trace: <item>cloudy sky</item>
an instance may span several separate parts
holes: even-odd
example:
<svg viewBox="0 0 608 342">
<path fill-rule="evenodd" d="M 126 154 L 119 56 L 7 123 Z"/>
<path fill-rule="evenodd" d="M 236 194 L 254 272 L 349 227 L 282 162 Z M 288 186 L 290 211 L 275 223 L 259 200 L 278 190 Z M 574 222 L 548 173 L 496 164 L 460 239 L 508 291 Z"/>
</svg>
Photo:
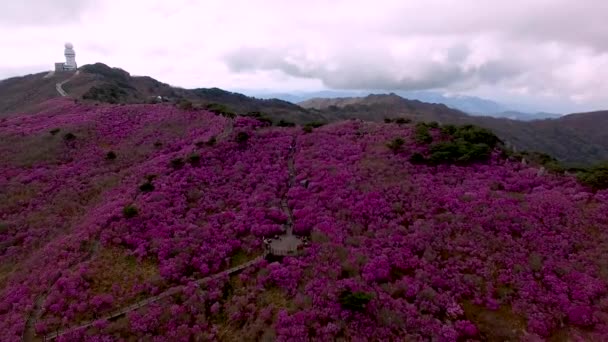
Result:
<svg viewBox="0 0 608 342">
<path fill-rule="evenodd" d="M 170 0 L 0 0 L 2 4 L 0 12 L 0 79 L 50 69 L 54 62 L 63 60 L 63 43 L 68 40 L 74 44 L 79 65 L 100 61 L 126 70 L 135 75 L 149 75 L 170 84 L 185 87 L 219 87 L 227 89 L 251 89 L 284 92 L 328 89 L 405 90 L 436 90 L 449 94 L 469 94 L 500 101 L 534 104 L 543 110 L 560 112 L 608 108 L 608 0 L 376 0 L 372 1 L 344 0 Z"/>
</svg>

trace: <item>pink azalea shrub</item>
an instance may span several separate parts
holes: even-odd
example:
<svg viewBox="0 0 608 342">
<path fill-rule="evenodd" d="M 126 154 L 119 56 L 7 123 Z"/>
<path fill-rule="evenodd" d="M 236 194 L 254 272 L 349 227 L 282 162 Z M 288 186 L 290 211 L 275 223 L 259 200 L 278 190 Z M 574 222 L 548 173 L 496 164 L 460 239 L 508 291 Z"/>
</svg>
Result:
<svg viewBox="0 0 608 342">
<path fill-rule="evenodd" d="M 608 232 L 608 191 L 590 192 L 571 177 L 539 174 L 535 168 L 505 159 L 496 151 L 486 163 L 427 166 L 408 162 L 413 153 L 427 153 L 428 146 L 416 141 L 414 125 L 379 124 L 350 121 L 323 126 L 306 133 L 300 128 L 271 128 L 252 118 L 229 119 L 206 111 L 183 111 L 163 105 L 85 106 L 61 100 L 49 102 L 46 111 L 31 115 L 19 115 L 0 122 L 0 140 L 10 142 L 0 146 L 0 265 L 0 340 L 18 340 L 27 330 L 31 314 L 38 313 L 32 328 L 39 335 L 75 326 L 85 320 L 96 320 L 90 327 L 63 335 L 58 340 L 111 341 L 129 336 L 145 340 L 237 340 L 245 337 L 283 341 L 328 340 L 422 340 L 545 339 L 557 336 L 600 341 L 608 338 L 608 264 L 605 260 Z M 300 256 L 263 260 L 237 274 L 215 278 L 198 285 L 196 281 L 263 253 L 262 238 L 281 233 L 290 216 L 281 207 L 284 198 L 293 213 L 295 234 L 309 236 L 310 243 Z M 105 314 L 180 284 L 184 290 L 112 321 L 99 320 Z M 341 293 L 362 293 L 367 300 L 354 311 L 340 302 Z M 289 187 L 289 151 L 295 138 L 295 182 Z M 174 168 L 171 160 L 198 155 L 199 161 Z M 395 152 L 385 145 L 397 137 L 406 142 Z M 134 273 L 102 275 L 119 266 Z M 125 205 L 137 208 L 137 215 L 124 216 Z M 120 251 L 115 259 L 101 259 L 109 251 Z M 245 143 L 236 142 L 239 131 L 249 135 Z M 146 181 L 154 185 L 151 191 L 139 190 Z M 117 159 L 107 160 L 107 151 L 114 151 Z M 431 129 L 432 137 L 440 137 L 438 129 Z M 63 139 L 68 132 L 76 138 Z"/>
</svg>

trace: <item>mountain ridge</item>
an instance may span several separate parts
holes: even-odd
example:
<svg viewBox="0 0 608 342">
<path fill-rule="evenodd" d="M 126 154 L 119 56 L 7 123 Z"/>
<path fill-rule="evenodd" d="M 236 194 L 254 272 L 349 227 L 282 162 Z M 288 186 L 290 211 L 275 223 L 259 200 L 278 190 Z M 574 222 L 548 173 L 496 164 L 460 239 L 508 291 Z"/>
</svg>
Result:
<svg viewBox="0 0 608 342">
<path fill-rule="evenodd" d="M 216 88 L 206 88 L 186 89 L 174 87 L 147 76 L 131 76 L 127 71 L 100 63 L 80 67 L 81 72 L 63 86 L 72 99 L 89 103 L 102 102 L 121 104 L 138 103 L 155 103 L 160 98 L 173 104 L 202 108 L 213 106 L 238 114 L 256 113 L 264 115 L 275 124 L 305 124 L 315 122 L 333 122 L 342 120 L 355 119 L 378 122 L 401 117 L 416 121 L 437 121 L 444 124 L 475 124 L 492 130 L 502 139 L 518 149 L 542 152 L 553 156 L 570 166 L 584 166 L 608 159 L 608 138 L 601 128 L 608 126 L 608 115 L 603 111 L 588 113 L 571 114 L 560 118 L 525 121 L 470 115 L 442 104 L 406 99 L 395 93 L 387 94 L 370 94 L 361 98 L 316 99 L 317 105 L 307 108 L 279 99 L 261 99 Z M 46 72 L 4 80 L 0 85 L 0 117 L 19 112 L 37 112 L 45 101 L 59 97 L 54 85 L 71 77 L 74 73 L 59 73 L 45 78 Z"/>
</svg>

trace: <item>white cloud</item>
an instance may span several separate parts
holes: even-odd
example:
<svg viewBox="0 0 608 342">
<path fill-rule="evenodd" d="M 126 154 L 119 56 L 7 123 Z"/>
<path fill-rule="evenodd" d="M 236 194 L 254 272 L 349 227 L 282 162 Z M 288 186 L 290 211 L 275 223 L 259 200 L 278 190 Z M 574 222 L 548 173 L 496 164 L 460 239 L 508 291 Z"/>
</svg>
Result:
<svg viewBox="0 0 608 342">
<path fill-rule="evenodd" d="M 311 0 L 304 2 L 273 0 L 250 1 L 192 0 L 74 1 L 22 0 L 13 2 L 0 15 L 0 43 L 4 50 L 0 58 L 0 78 L 31 71 L 62 59 L 62 45 L 66 39 L 74 43 L 80 65 L 100 61 L 113 66 L 119 66 L 137 75 L 149 75 L 169 83 L 186 87 L 208 87 L 274 89 L 280 91 L 323 87 L 371 89 L 439 89 L 446 92 L 477 94 L 505 99 L 556 103 L 570 98 L 582 108 L 600 107 L 608 98 L 608 22 L 603 18 L 608 11 L 608 2 L 601 0 L 514 0 L 510 1 L 442 0 L 409 1 Z"/>
</svg>

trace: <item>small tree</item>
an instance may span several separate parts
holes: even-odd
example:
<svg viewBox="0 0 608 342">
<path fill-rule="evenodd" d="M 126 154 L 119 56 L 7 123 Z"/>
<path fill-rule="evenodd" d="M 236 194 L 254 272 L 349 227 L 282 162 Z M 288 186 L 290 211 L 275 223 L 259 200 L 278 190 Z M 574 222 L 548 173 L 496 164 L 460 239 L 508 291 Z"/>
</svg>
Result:
<svg viewBox="0 0 608 342">
<path fill-rule="evenodd" d="M 361 312 L 365 311 L 366 304 L 370 302 L 373 297 L 372 295 L 364 292 L 353 292 L 349 290 L 343 290 L 340 294 L 338 299 L 343 309 L 347 309 L 348 310 Z"/>
<path fill-rule="evenodd" d="M 583 184 L 589 186 L 595 190 L 608 189 L 608 164 L 604 164 L 602 165 L 596 166 L 589 169 L 581 172 L 577 175 L 577 179 Z"/>
<path fill-rule="evenodd" d="M 76 139 L 76 136 L 72 133 L 68 133 L 64 135 L 64 140 L 68 141 L 72 141 Z"/>
<path fill-rule="evenodd" d="M 214 136 L 210 138 L 206 143 L 207 146 L 214 146 L 216 144 L 217 140 L 215 136 Z"/>
<path fill-rule="evenodd" d="M 406 124 L 411 123 L 411 119 L 407 118 L 398 118 L 394 120 L 395 123 L 400 124 Z"/>
<path fill-rule="evenodd" d="M 56 135 L 60 130 L 59 128 L 55 128 L 56 129 L 52 129 L 50 132 L 51 135 Z"/>
<path fill-rule="evenodd" d="M 171 160 L 170 164 L 174 169 L 178 169 L 182 168 L 185 164 L 182 158 L 176 158 L 172 160 Z"/>
<path fill-rule="evenodd" d="M 107 160 L 115 160 L 117 157 L 116 153 L 112 151 L 108 151 L 110 152 L 107 152 L 106 157 Z"/>
<path fill-rule="evenodd" d="M 283 120 L 280 120 L 277 124 L 277 126 L 282 127 L 295 127 L 295 123 Z"/>
<path fill-rule="evenodd" d="M 417 123 L 415 129 L 415 139 L 417 143 L 424 144 L 428 144 L 432 142 L 433 140 L 432 136 L 430 135 L 429 128 L 425 123 Z"/>
<path fill-rule="evenodd" d="M 194 107 L 192 102 L 188 100 L 184 99 L 181 99 L 178 103 L 177 105 L 179 109 L 186 110 L 192 110 Z"/>
<path fill-rule="evenodd" d="M 123 208 L 123 214 L 125 218 L 132 218 L 138 215 L 138 210 L 135 206 L 131 205 L 128 205 Z"/>
<path fill-rule="evenodd" d="M 397 153 L 401 149 L 405 142 L 402 138 L 395 138 L 388 143 L 387 142 L 387 146 L 393 153 Z"/>
<path fill-rule="evenodd" d="M 150 192 L 154 190 L 155 188 L 153 184 L 149 181 L 145 183 L 144 182 L 141 186 L 140 184 L 139 190 L 143 192 Z"/>
<path fill-rule="evenodd" d="M 236 142 L 240 144 L 244 144 L 248 141 L 250 137 L 248 133 L 244 132 L 238 132 L 236 136 Z"/>
<path fill-rule="evenodd" d="M 196 166 L 200 164 L 200 155 L 196 153 L 193 153 L 195 154 L 191 154 L 188 158 L 188 161 L 191 165 Z"/>
<path fill-rule="evenodd" d="M 426 162 L 426 160 L 424 156 L 420 153 L 414 153 L 409 159 L 410 163 L 415 164 L 422 164 Z"/>
</svg>

